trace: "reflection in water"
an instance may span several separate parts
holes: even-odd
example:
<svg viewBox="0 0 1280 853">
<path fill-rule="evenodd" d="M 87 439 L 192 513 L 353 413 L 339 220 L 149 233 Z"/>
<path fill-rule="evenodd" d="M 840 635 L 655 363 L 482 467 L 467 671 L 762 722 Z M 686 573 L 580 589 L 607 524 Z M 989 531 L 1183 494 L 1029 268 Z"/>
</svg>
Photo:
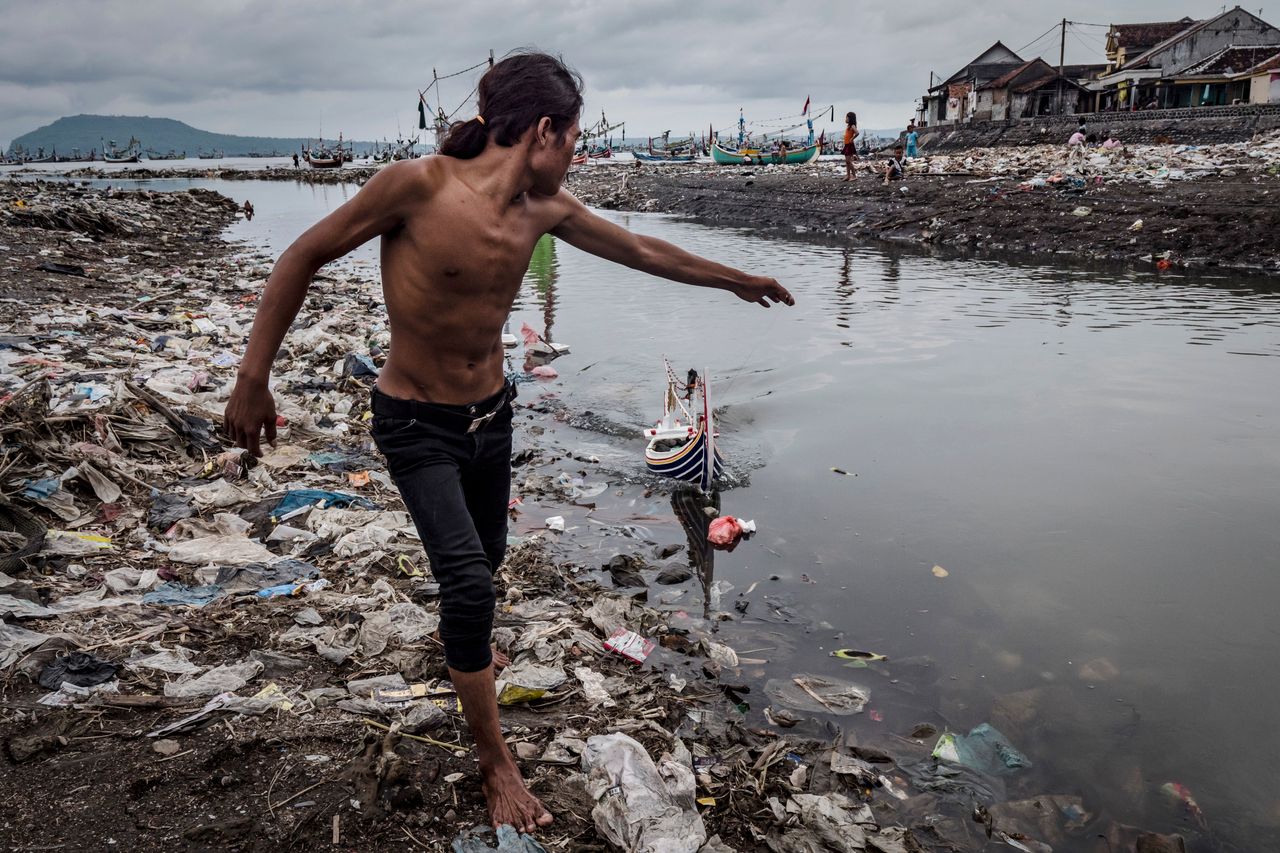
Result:
<svg viewBox="0 0 1280 853">
<path fill-rule="evenodd" d="M 554 342 L 553 331 L 556 303 L 556 286 L 558 275 L 558 266 L 555 247 L 555 240 L 549 233 L 538 240 L 530 260 L 527 276 L 532 282 L 536 292 L 540 295 L 543 306 L 544 328 L 543 337 L 548 342 Z"/>
<path fill-rule="evenodd" d="M 690 565 L 699 579 L 703 592 L 703 618 L 710 620 L 711 587 L 714 581 L 714 550 L 708 539 L 709 526 L 713 518 L 719 514 L 721 504 L 719 491 L 713 491 L 709 495 L 694 487 L 681 485 L 673 493 L 671 499 L 672 508 L 687 536 Z M 715 514 L 708 514 L 707 509 L 713 509 Z"/>
<path fill-rule="evenodd" d="M 836 327 L 849 330 L 852 319 L 853 301 L 856 291 L 852 276 L 852 249 L 846 246 L 842 251 L 842 257 L 835 291 L 836 295 L 835 311 Z M 852 346 L 852 341 L 842 341 L 843 346 Z"/>
</svg>

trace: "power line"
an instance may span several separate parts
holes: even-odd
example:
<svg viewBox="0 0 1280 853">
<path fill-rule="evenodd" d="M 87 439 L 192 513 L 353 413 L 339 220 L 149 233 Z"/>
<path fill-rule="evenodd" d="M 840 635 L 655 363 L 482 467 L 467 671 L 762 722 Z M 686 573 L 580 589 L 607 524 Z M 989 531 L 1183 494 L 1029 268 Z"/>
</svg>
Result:
<svg viewBox="0 0 1280 853">
<path fill-rule="evenodd" d="M 1015 53 L 1019 53 L 1037 43 L 1055 31 L 1059 29 L 1060 24 L 1055 24 L 1046 31 L 1042 35 L 1015 51 Z"/>
<path fill-rule="evenodd" d="M 1101 51 L 1097 45 L 1092 45 L 1085 41 L 1085 39 L 1077 33 L 1068 30 L 1068 33 L 1081 45 L 1091 52 L 1096 53 L 1105 53 L 1105 48 L 1101 49 Z"/>
</svg>

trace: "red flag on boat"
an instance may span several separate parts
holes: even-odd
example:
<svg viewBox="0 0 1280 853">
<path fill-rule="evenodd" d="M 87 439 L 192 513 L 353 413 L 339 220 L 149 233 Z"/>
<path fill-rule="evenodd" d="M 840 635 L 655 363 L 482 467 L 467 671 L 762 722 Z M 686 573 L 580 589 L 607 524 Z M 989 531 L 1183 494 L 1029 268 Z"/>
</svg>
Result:
<svg viewBox="0 0 1280 853">
<path fill-rule="evenodd" d="M 802 110 L 802 114 L 806 114 L 809 112 L 810 104 L 810 97 L 806 95 L 806 100 L 804 106 Z"/>
<path fill-rule="evenodd" d="M 539 341 L 542 337 L 526 322 L 522 324 L 521 333 L 524 345 L 529 346 Z"/>
</svg>

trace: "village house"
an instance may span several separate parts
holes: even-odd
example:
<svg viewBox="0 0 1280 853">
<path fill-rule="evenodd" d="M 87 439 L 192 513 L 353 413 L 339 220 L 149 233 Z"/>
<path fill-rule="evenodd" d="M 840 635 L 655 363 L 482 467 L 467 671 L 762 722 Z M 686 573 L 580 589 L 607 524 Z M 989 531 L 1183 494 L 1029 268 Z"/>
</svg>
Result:
<svg viewBox="0 0 1280 853">
<path fill-rule="evenodd" d="M 1138 56 L 1164 41 L 1177 35 L 1191 26 L 1200 22 L 1187 17 L 1177 21 L 1124 24 L 1112 24 L 1107 34 L 1105 50 L 1107 58 L 1107 63 L 1103 73 L 1110 73 L 1126 65 L 1128 60 Z"/>
<path fill-rule="evenodd" d="M 1280 103 L 1280 30 L 1238 5 L 1210 18 L 1111 25 L 1106 38 L 1106 63 L 1055 67 L 1039 57 L 1027 61 L 998 41 L 949 77 L 936 82 L 931 73 L 930 85 L 917 110 L 917 123 L 925 127 L 977 121 L 999 121 L 1105 111 Z"/>
<path fill-rule="evenodd" d="M 1250 102 L 1256 104 L 1280 104 L 1280 53 L 1268 60 L 1260 63 L 1251 70 Z"/>
<path fill-rule="evenodd" d="M 919 125 L 925 126 L 957 123 L 970 120 L 977 106 L 976 94 L 979 87 L 994 80 L 1023 65 L 1025 61 L 1001 42 L 998 41 L 948 78 L 930 87 L 923 99 L 917 116 Z"/>
<path fill-rule="evenodd" d="M 975 121 L 1027 118 L 1055 114 L 1073 114 L 1080 111 L 1080 106 L 1092 104 L 1092 95 L 1085 86 L 1050 65 L 1042 59 L 1036 58 L 1013 68 L 1000 77 L 981 85 L 977 89 L 975 108 L 970 118 Z"/>
<path fill-rule="evenodd" d="M 1189 19 L 1168 23 L 1113 25 L 1107 41 L 1110 70 L 1091 85 L 1097 94 L 1097 109 L 1102 111 L 1203 106 L 1253 101 L 1252 80 L 1265 74 L 1270 97 L 1269 59 L 1280 51 L 1280 30 L 1238 6 L 1213 17 L 1188 23 Z M 1164 39 L 1138 52 L 1144 42 L 1164 34 Z M 1173 26 L 1186 24 L 1169 36 Z"/>
</svg>

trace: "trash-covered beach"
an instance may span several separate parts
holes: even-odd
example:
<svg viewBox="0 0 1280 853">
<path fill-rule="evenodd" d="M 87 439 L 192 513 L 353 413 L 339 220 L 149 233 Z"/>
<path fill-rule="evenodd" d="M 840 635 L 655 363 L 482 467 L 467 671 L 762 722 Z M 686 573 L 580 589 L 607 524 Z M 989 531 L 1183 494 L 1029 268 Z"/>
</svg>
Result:
<svg viewBox="0 0 1280 853">
<path fill-rule="evenodd" d="M 840 240 L 894 242 L 961 256 L 1101 263 L 1148 269 L 1163 261 L 1174 267 L 1223 268 L 1274 274 L 1280 267 L 1275 235 L 1280 229 L 1275 195 L 1280 191 L 1280 135 L 1273 132 L 1243 143 L 1198 146 L 1136 144 L 1071 150 L 1065 145 L 992 148 L 924 155 L 909 162 L 906 181 L 883 184 L 884 152 L 862 156 L 856 182 L 843 182 L 844 161 L 827 160 L 804 166 L 725 167 L 699 163 L 674 165 L 634 164 L 581 168 L 569 174 L 568 187 L 587 202 L 604 208 L 673 213 L 712 223 L 756 228 L 781 234 L 807 233 Z"/>
<path fill-rule="evenodd" d="M 474 762 L 436 640 L 435 585 L 413 529 L 368 435 L 368 392 L 389 341 L 377 282 L 342 270 L 319 277 L 276 365 L 280 441 L 260 461 L 227 446 L 216 429 L 271 257 L 240 251 L 218 237 L 237 205 L 206 191 L 161 193 L 12 183 L 1 185 L 5 318 L 0 356 L 0 523 L 4 777 L 0 836 L 17 849 L 82 845 L 86 838 L 110 838 L 123 849 L 488 849 L 493 835 L 462 836 L 487 821 Z M 556 443 L 553 430 L 564 412 L 531 370 L 521 375 L 514 493 L 547 516 L 515 526 L 501 580 L 496 642 L 514 661 L 496 684 L 508 738 L 534 791 L 558 818 L 536 841 L 545 850 L 967 851 L 993 842 L 1023 850 L 1181 850 L 1181 842 L 1112 819 L 1106 802 L 1036 785 L 1040 758 L 1017 742 L 1045 706 L 1067 701 L 1052 684 L 1001 701 L 990 722 L 951 730 L 937 718 L 862 739 L 847 723 L 877 710 L 861 674 L 911 683 L 930 664 L 857 648 L 839 650 L 849 678 L 800 672 L 756 684 L 761 650 L 724 642 L 715 626 L 744 618 L 747 602 L 703 583 L 699 531 L 716 510 L 704 502 L 688 513 L 684 547 L 620 534 L 612 556 L 578 558 L 557 506 L 580 513 L 619 481 L 594 458 Z M 1163 795 L 1193 835 L 1206 823 L 1193 792 L 1172 781 Z M 699 180 L 763 190 L 787 171 L 729 170 Z M 1028 198 L 1075 193 L 1013 169 Z M 649 191 L 650 172 L 600 168 L 593 173 Z M 663 602 L 663 589 L 690 591 L 676 608 Z M 912 199 L 923 179 L 885 190 Z M 1264 169 L 1249 177 L 1251 192 L 1275 177 Z M 532 840 L 509 839 L 505 850 L 539 850 Z M 1169 176 L 1161 191 L 1196 186 Z M 1103 659 L 1090 678 L 1112 678 Z"/>
</svg>

